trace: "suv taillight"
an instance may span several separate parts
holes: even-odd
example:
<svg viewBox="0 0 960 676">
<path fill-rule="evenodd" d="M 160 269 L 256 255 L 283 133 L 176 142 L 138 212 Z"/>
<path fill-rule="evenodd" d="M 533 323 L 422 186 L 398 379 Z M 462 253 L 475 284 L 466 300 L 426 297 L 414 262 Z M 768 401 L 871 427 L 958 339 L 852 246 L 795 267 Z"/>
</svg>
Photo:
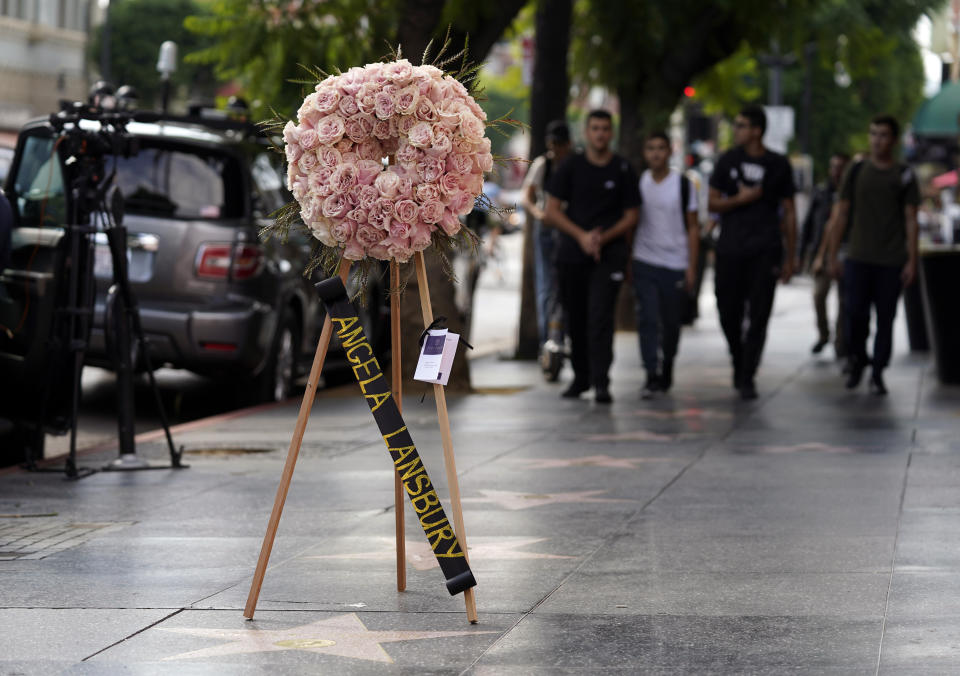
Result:
<svg viewBox="0 0 960 676">
<path fill-rule="evenodd" d="M 254 277 L 261 271 L 263 259 L 262 251 L 258 246 L 246 244 L 238 244 L 234 245 L 214 243 L 207 243 L 200 246 L 197 254 L 195 270 L 198 277 L 210 279 L 225 279 L 229 276 L 235 280 L 242 280 Z"/>
</svg>

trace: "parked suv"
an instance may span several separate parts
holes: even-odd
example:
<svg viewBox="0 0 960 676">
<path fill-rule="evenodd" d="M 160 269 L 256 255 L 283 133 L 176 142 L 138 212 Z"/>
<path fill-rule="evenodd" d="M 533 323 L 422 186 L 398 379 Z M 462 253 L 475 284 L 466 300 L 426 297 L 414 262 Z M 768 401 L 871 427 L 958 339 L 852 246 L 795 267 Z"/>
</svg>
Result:
<svg viewBox="0 0 960 676">
<path fill-rule="evenodd" d="M 313 281 L 302 276 L 314 241 L 306 235 L 292 234 L 286 244 L 274 238 L 261 243 L 257 232 L 270 221 L 269 214 L 291 199 L 283 184 L 282 155 L 271 151 L 268 140 L 251 124 L 220 119 L 164 116 L 154 122 L 128 122 L 127 129 L 139 149 L 128 157 L 106 156 L 108 172 L 116 163 L 116 184 L 123 199 L 131 287 L 136 297 L 154 368 L 165 365 L 237 382 L 256 401 L 280 400 L 288 396 L 301 364 L 309 365 L 323 321 L 322 307 L 314 295 Z M 33 121 L 22 129 L 4 189 L 15 212 L 11 267 L 0 272 L 0 317 L 0 382 L 38 380 L 52 315 L 57 308 L 56 289 L 65 259 L 63 227 L 70 201 L 62 182 L 64 156 L 54 150 L 54 133 L 47 119 Z M 104 233 L 94 235 L 93 271 L 97 293 L 86 363 L 111 368 L 111 332 L 105 328 L 105 300 L 112 281 L 112 264 Z M 364 322 L 377 339 L 387 336 L 383 289 L 372 289 L 367 298 L 376 299 Z M 83 122 L 96 131 L 98 122 Z M 6 415 L 0 399 L 0 417 Z"/>
</svg>

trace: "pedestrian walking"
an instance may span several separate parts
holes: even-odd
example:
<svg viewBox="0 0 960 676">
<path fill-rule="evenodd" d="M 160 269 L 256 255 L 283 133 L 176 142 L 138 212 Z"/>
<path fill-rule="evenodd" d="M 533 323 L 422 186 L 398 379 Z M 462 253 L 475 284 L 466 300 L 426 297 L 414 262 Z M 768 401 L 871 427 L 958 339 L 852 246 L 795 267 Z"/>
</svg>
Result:
<svg viewBox="0 0 960 676">
<path fill-rule="evenodd" d="M 862 161 L 853 163 L 844 177 L 836 210 L 836 220 L 831 230 L 829 260 L 834 274 L 843 278 L 846 289 L 846 305 L 850 360 L 846 383 L 848 389 L 856 388 L 860 383 L 866 366 L 871 365 L 870 389 L 875 394 L 884 395 L 888 392 L 882 372 L 888 366 L 892 352 L 893 323 L 901 289 L 913 283 L 917 271 L 918 237 L 917 209 L 919 202 L 919 191 L 915 174 L 910 167 L 895 160 L 893 153 L 899 134 L 899 123 L 890 115 L 877 115 L 871 122 L 869 128 L 870 154 Z M 871 307 L 877 316 L 872 360 L 867 359 L 866 344 L 869 333 Z M 836 253 L 849 227 L 849 241 L 846 257 L 841 266 Z"/>
<path fill-rule="evenodd" d="M 535 274 L 535 293 L 539 342 L 544 370 L 554 380 L 560 368 L 556 368 L 563 342 L 562 319 L 554 341 L 555 345 L 551 355 L 542 351 L 551 335 L 551 320 L 555 325 L 558 306 L 556 280 L 554 270 L 557 241 L 557 231 L 544 223 L 546 203 L 546 186 L 558 166 L 566 159 L 570 149 L 570 133 L 566 121 L 556 120 L 548 124 L 546 130 L 546 142 L 547 152 L 537 157 L 531 164 L 523 183 L 523 204 L 532 221 L 533 231 Z"/>
<path fill-rule="evenodd" d="M 641 391 L 641 398 L 650 399 L 660 392 L 669 392 L 673 381 L 673 366 L 678 347 L 682 321 L 689 297 L 696 287 L 699 238 L 697 194 L 690 180 L 669 166 L 671 151 L 669 138 L 665 132 L 658 131 L 649 135 L 644 144 L 644 158 L 648 168 L 642 173 L 639 184 L 641 199 L 640 213 L 633 243 L 632 277 L 636 302 L 636 318 L 641 358 L 646 374 L 646 381 Z"/>
<path fill-rule="evenodd" d="M 842 178 L 850 157 L 844 153 L 838 152 L 832 155 L 829 161 L 827 180 L 816 188 L 811 204 L 802 227 L 798 261 L 811 272 L 814 282 L 813 298 L 818 336 L 810 352 L 818 355 L 830 341 L 830 324 L 827 311 L 827 298 L 834 278 L 824 262 L 828 241 L 827 228 Z M 842 281 L 837 279 L 838 310 L 834 333 L 834 347 L 836 358 L 844 358 L 846 351 L 843 324 L 845 314 Z"/>
<path fill-rule="evenodd" d="M 550 180 L 547 190 L 546 222 L 559 231 L 556 260 L 559 297 L 565 313 L 567 329 L 571 340 L 571 360 L 575 379 L 562 395 L 567 398 L 577 398 L 593 386 L 597 403 L 610 403 L 609 370 L 613 356 L 614 315 L 617 295 L 630 257 L 627 235 L 635 226 L 640 199 L 636 174 L 628 161 L 610 150 L 613 128 L 611 114 L 604 110 L 593 110 L 587 115 L 585 131 L 586 146 L 583 153 L 571 154 Z"/>
<path fill-rule="evenodd" d="M 752 105 L 744 108 L 735 118 L 734 135 L 736 146 L 719 157 L 710 181 L 709 208 L 720 215 L 721 230 L 716 247 L 715 272 L 715 290 L 720 321 L 731 355 L 733 370 L 733 384 L 744 400 L 757 399 L 755 378 L 764 346 L 778 278 L 785 283 L 792 277 L 795 246 L 794 180 L 791 167 L 786 157 L 764 147 L 762 139 L 766 129 L 766 114 L 761 106 Z"/>
</svg>

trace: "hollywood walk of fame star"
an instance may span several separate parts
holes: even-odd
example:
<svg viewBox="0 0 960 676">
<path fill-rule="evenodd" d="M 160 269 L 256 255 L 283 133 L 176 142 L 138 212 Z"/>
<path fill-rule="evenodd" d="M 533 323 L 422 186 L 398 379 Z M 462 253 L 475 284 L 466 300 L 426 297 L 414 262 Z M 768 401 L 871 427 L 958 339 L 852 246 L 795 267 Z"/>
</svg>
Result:
<svg viewBox="0 0 960 676">
<path fill-rule="evenodd" d="M 496 632 L 486 631 L 369 631 L 355 613 L 349 613 L 303 625 L 280 630 L 240 629 L 218 629 L 191 627 L 175 628 L 160 628 L 165 631 L 200 637 L 231 641 L 220 645 L 166 657 L 165 661 L 186 659 L 205 658 L 236 654 L 259 653 L 293 650 L 380 662 L 393 663 L 393 659 L 379 644 L 391 642 L 483 634 Z"/>
<path fill-rule="evenodd" d="M 618 458 L 607 455 L 594 455 L 574 458 L 539 458 L 517 459 L 516 462 L 525 464 L 527 469 L 544 469 L 578 467 L 601 467 L 631 469 L 637 468 L 640 464 L 652 462 L 669 462 L 672 458 Z"/>
<path fill-rule="evenodd" d="M 531 538 L 511 536 L 502 537 L 475 537 L 470 539 L 468 549 L 472 564 L 490 560 L 551 559 L 569 559 L 577 557 L 532 552 L 518 551 L 519 548 L 547 540 L 547 538 Z M 428 542 L 407 540 L 405 544 L 406 561 L 417 570 L 427 570 L 439 567 L 439 563 Z M 337 554 L 310 556 L 304 557 L 312 559 L 349 559 L 386 560 L 395 558 L 395 538 L 375 538 L 383 544 L 383 548 L 379 550 L 352 554 Z"/>
<path fill-rule="evenodd" d="M 594 497 L 607 491 L 603 490 L 596 490 L 564 493 L 542 494 L 484 489 L 480 491 L 483 497 L 464 498 L 461 502 L 487 502 L 494 503 L 511 510 L 517 510 L 553 504 L 571 503 L 635 502 L 632 500 Z"/>
</svg>

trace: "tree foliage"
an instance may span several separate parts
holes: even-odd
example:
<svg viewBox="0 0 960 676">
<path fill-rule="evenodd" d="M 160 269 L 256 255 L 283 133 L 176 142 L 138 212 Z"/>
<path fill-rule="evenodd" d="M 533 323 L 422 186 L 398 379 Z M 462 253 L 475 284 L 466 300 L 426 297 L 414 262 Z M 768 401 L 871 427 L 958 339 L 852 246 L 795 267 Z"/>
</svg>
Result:
<svg viewBox="0 0 960 676">
<path fill-rule="evenodd" d="M 301 65 L 329 72 L 379 60 L 400 46 L 402 55 L 419 64 L 429 42 L 442 43 L 449 27 L 453 53 L 467 46 L 469 60 L 480 62 L 522 7 L 525 0 L 498 0 L 494 2 L 476 3 L 457 0 L 297 0 L 216 0 L 210 4 L 210 15 L 188 17 L 186 28 L 213 40 L 212 46 L 187 56 L 191 62 L 212 64 L 220 78 L 238 80 L 251 102 L 256 114 L 266 114 L 268 106 L 289 115 L 302 101 L 302 83 L 290 81 L 304 78 L 306 74 Z"/>
<path fill-rule="evenodd" d="M 166 40 L 177 42 L 180 58 L 178 69 L 170 76 L 173 89 L 186 89 L 188 95 L 204 93 L 213 87 L 213 74 L 209 67 L 183 61 L 182 55 L 206 47 L 208 41 L 186 29 L 183 24 L 184 16 L 200 14 L 205 7 L 194 0 L 113 0 L 109 6 L 111 70 L 110 76 L 116 87 L 125 84 L 134 86 L 140 96 L 140 106 L 150 107 L 159 103 L 163 84 L 156 69 L 160 46 Z M 100 25 L 93 34 L 87 57 L 94 63 L 99 63 L 104 27 Z"/>
</svg>

